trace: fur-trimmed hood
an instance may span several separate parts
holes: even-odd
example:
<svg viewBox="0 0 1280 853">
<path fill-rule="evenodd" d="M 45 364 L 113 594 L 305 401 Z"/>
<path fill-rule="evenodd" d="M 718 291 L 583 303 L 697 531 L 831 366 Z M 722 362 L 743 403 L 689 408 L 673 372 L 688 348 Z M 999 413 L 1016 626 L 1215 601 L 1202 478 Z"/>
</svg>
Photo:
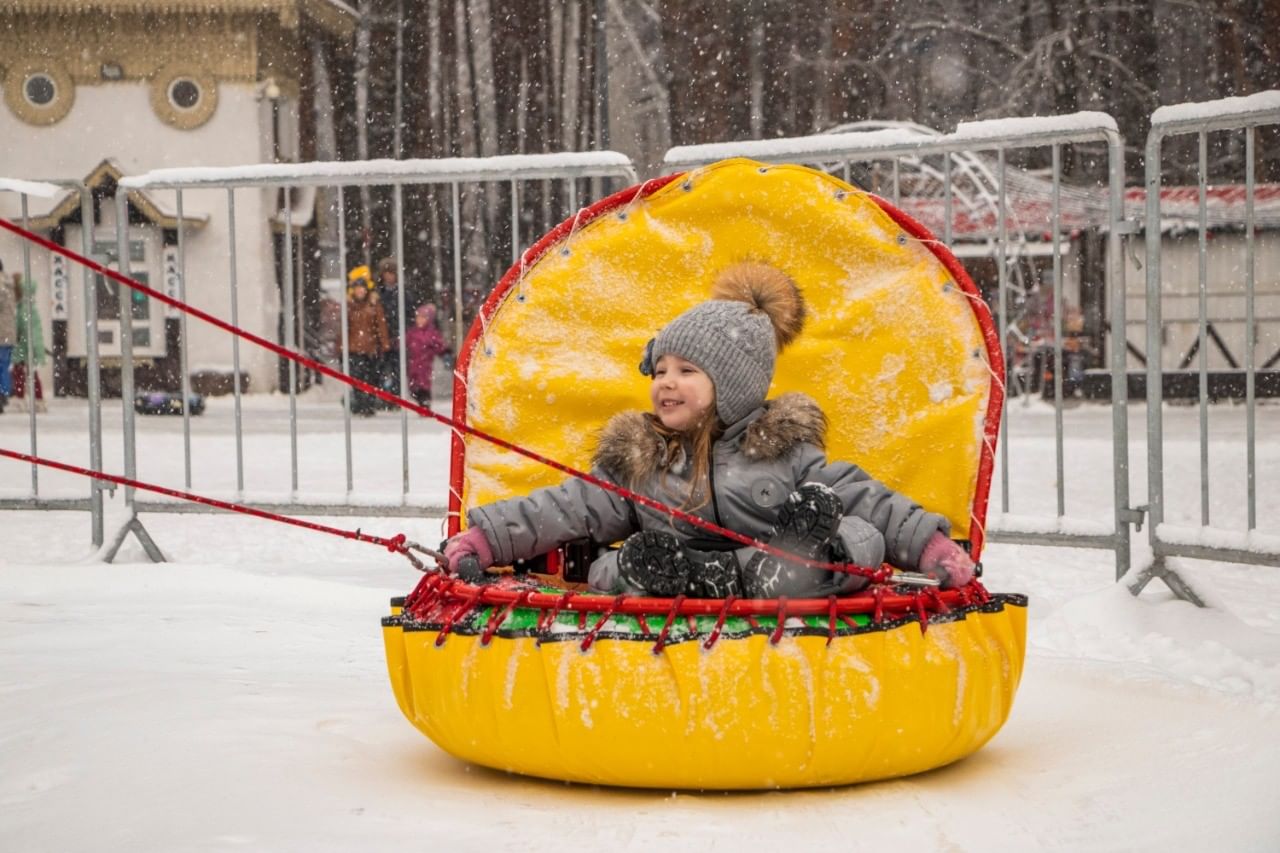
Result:
<svg viewBox="0 0 1280 853">
<path fill-rule="evenodd" d="M 827 420 L 817 403 L 807 395 L 793 392 L 780 395 L 738 423 L 730 426 L 716 444 L 730 443 L 738 446 L 743 456 L 752 461 L 770 461 L 784 457 L 800 444 L 811 444 L 824 449 Z M 593 466 L 601 468 L 625 483 L 641 483 L 657 473 L 665 461 L 668 446 L 655 426 L 656 418 L 646 412 L 630 411 L 613 416 L 601 431 L 593 459 Z"/>
</svg>

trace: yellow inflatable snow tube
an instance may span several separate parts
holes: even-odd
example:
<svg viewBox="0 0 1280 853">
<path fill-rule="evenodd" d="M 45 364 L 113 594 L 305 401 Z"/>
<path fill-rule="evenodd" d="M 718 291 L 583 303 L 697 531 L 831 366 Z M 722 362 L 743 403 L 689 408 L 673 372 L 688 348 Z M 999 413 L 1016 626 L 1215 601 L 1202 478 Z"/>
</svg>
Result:
<svg viewBox="0 0 1280 853">
<path fill-rule="evenodd" d="M 549 591 L 526 587 L 521 600 L 486 598 L 493 590 L 428 577 L 405 612 L 383 619 L 389 671 L 399 705 L 410 721 L 444 750 L 466 761 L 534 776 L 622 786 L 723 789 L 823 786 L 910 774 L 956 761 L 984 745 L 1007 719 L 1021 673 L 1025 643 L 1025 598 L 972 588 L 924 597 L 893 589 L 889 600 L 840 599 L 838 615 L 826 602 L 753 602 L 732 611 L 718 602 L 625 604 L 598 596 L 574 610 Z M 856 461 L 873 476 L 950 518 L 953 536 L 967 540 L 978 558 L 1001 402 L 1003 359 L 987 307 L 960 265 L 921 228 L 879 199 L 812 169 L 732 160 L 618 193 L 562 224 L 530 249 L 495 288 L 459 354 L 453 417 L 580 469 L 588 467 L 594 434 L 615 411 L 648 407 L 647 381 L 636 369 L 645 341 L 676 314 L 703 299 L 717 270 L 744 258 L 776 264 L 797 280 L 812 311 L 803 334 L 780 357 L 771 396 L 795 389 L 812 395 L 830 418 L 828 456 Z M 451 488 L 452 530 L 467 508 L 560 481 L 563 474 L 472 437 L 454 437 Z"/>
<path fill-rule="evenodd" d="M 709 651 L 704 646 L 712 625 L 704 619 L 696 633 L 680 618 L 669 642 L 655 655 L 655 638 L 609 624 L 585 653 L 580 646 L 585 633 L 569 615 L 539 641 L 532 628 L 501 631 L 485 644 L 478 629 L 491 615 L 478 611 L 474 627 L 456 626 L 439 646 L 440 627 L 394 616 L 383 621 L 390 677 L 401 709 L 411 722 L 441 748 L 462 760 L 522 774 L 606 785 L 677 789 L 766 789 L 838 785 L 910 774 L 948 764 L 975 752 L 999 730 L 1009 714 L 1022 668 L 1025 639 L 1025 598 L 995 595 L 989 602 L 932 618 L 924 633 L 915 617 L 841 632 L 830 641 L 823 625 L 790 628 L 776 645 L 770 643 L 774 620 L 760 616 L 758 630 L 731 617 Z"/>
</svg>

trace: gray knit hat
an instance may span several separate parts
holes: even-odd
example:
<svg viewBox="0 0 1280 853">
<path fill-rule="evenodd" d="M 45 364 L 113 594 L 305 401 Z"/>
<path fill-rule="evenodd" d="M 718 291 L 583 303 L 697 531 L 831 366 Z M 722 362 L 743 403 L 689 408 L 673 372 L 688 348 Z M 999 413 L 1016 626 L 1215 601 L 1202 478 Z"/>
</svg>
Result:
<svg viewBox="0 0 1280 853">
<path fill-rule="evenodd" d="M 723 269 L 717 276 L 712 289 L 712 299 L 681 313 L 648 342 L 640 367 L 641 373 L 652 376 L 658 359 L 670 353 L 692 362 L 708 374 L 715 388 L 717 415 L 726 426 L 737 422 L 763 404 L 773 376 L 777 353 L 799 333 L 805 319 L 804 301 L 794 281 L 781 270 L 766 264 L 745 261 Z"/>
</svg>

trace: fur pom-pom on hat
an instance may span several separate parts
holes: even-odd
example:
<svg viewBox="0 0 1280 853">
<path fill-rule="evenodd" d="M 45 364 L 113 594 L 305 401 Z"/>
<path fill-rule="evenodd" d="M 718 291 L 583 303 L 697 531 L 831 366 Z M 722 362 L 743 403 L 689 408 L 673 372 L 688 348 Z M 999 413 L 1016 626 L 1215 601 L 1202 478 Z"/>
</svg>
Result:
<svg viewBox="0 0 1280 853">
<path fill-rule="evenodd" d="M 795 282 L 782 270 L 761 262 L 740 262 L 721 270 L 714 278 L 711 299 L 685 311 L 666 326 L 647 344 L 640 371 L 651 376 L 661 356 L 673 353 L 693 363 L 707 373 L 715 386 L 717 415 L 726 425 L 735 423 L 763 404 L 771 381 L 778 351 L 794 340 L 803 327 L 806 312 L 804 300 Z"/>
<path fill-rule="evenodd" d="M 772 324 L 779 352 L 794 340 L 802 330 L 806 317 L 805 303 L 794 280 L 782 270 L 768 264 L 748 261 L 734 264 L 722 270 L 714 279 L 711 296 L 715 300 L 734 300 L 743 302 L 766 315 Z"/>
</svg>

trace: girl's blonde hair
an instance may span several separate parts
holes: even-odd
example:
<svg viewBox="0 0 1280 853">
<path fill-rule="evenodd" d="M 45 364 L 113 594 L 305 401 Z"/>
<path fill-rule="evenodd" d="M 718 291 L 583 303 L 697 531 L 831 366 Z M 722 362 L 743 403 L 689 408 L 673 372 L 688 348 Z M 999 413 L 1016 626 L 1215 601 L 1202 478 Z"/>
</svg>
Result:
<svg viewBox="0 0 1280 853">
<path fill-rule="evenodd" d="M 710 467 L 712 463 L 712 447 L 724 428 L 712 404 L 702 418 L 691 430 L 680 431 L 665 426 L 657 416 L 650 414 L 646 415 L 664 442 L 664 451 L 659 470 L 660 477 L 665 483 L 665 477 L 681 454 L 683 441 L 688 438 L 690 471 L 688 496 L 678 508 L 684 511 L 692 512 L 702 508 L 711 501 L 710 479 Z"/>
</svg>

